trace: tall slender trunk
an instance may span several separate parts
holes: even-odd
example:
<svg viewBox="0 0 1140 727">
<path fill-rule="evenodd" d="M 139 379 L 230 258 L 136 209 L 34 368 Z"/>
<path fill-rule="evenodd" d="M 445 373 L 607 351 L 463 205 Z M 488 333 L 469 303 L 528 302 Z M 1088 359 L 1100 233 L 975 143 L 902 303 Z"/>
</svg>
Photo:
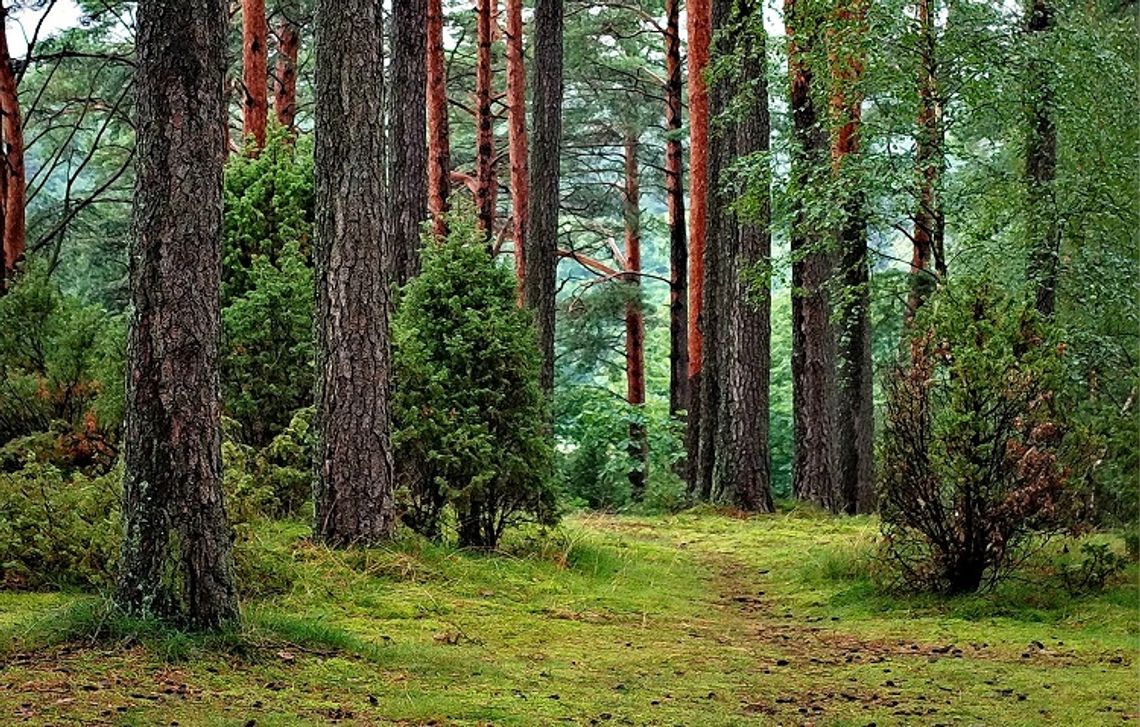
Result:
<svg viewBox="0 0 1140 727">
<path fill-rule="evenodd" d="M 392 281 L 401 286 L 420 271 L 420 228 L 427 216 L 428 166 L 427 123 L 427 72 L 425 58 L 427 43 L 427 0 L 403 0 L 392 5 L 390 81 L 388 92 L 388 155 L 389 167 L 387 227 L 385 238 L 389 276 Z"/>
<path fill-rule="evenodd" d="M 865 199 L 858 172 L 860 145 L 862 94 L 861 86 L 865 63 L 862 46 L 866 32 L 867 0 L 841 0 L 834 12 L 828 35 L 831 90 L 829 106 L 833 131 L 831 143 L 832 173 L 839 181 L 841 217 L 837 232 L 841 274 L 844 287 L 839 306 L 837 412 L 839 506 L 849 514 L 872 511 L 874 507 L 873 460 L 873 368 L 871 350 L 869 271 Z"/>
<path fill-rule="evenodd" d="M 443 41 L 443 19 L 442 0 L 427 0 L 427 35 L 426 44 L 428 152 L 428 208 L 433 220 L 433 228 L 436 235 L 441 238 L 446 236 L 451 164 L 447 90 L 447 73 Z"/>
<path fill-rule="evenodd" d="M 477 40 L 475 103 L 476 109 L 476 184 L 475 203 L 478 222 L 489 242 L 494 233 L 496 186 L 494 124 L 492 105 L 492 49 L 494 26 L 491 0 L 476 0 Z"/>
<path fill-rule="evenodd" d="M 559 170 L 562 134 L 563 68 L 563 0 L 536 0 L 534 28 L 534 55 L 533 124 L 529 165 L 529 196 L 526 262 L 524 289 L 526 303 L 534 312 L 542 358 L 540 382 L 546 392 L 552 392 L 554 383 L 554 334 L 558 229 L 560 205 L 559 184 Z"/>
<path fill-rule="evenodd" d="M 282 3 L 282 16 L 276 27 L 277 51 L 274 75 L 275 79 L 274 110 L 278 123 L 284 128 L 294 132 L 297 110 L 297 69 L 300 45 L 300 30 L 299 9 L 294 2 Z"/>
<path fill-rule="evenodd" d="M 918 116 L 915 142 L 916 154 L 916 175 L 919 181 L 919 190 L 913 237 L 913 250 L 906 318 L 908 323 L 933 291 L 938 280 L 946 275 L 946 265 L 943 247 L 944 229 L 944 216 L 941 201 L 941 180 L 945 162 L 941 103 L 939 95 L 934 0 L 918 0 L 917 17 L 919 44 L 919 68 L 918 85 L 920 106 Z"/>
<path fill-rule="evenodd" d="M 0 131 L 4 146 L 4 168 L 0 173 L 3 178 L 3 196 L 0 202 L 3 207 L 3 256 L 4 262 L 2 278 L 10 280 L 24 256 L 26 246 L 25 195 L 26 182 L 25 171 L 23 122 L 19 102 L 17 85 L 7 40 L 6 25 L 2 25 L 0 35 Z M 0 24 L 6 24 L 7 8 L 0 4 Z"/>
<path fill-rule="evenodd" d="M 516 275 L 518 281 L 520 302 L 524 296 L 526 235 L 528 204 L 528 181 L 527 160 L 528 148 L 526 118 L 526 86 L 524 60 L 522 0 L 506 0 L 507 95 L 509 134 L 510 184 L 512 215 L 512 228 Z"/>
<path fill-rule="evenodd" d="M 713 142 L 713 166 L 719 169 L 718 189 L 734 189 L 751 202 L 734 215 L 728 209 L 717 211 L 725 217 L 721 261 L 722 309 L 716 312 L 723 319 L 720 406 L 713 499 L 750 512 L 772 512 L 773 506 L 770 484 L 769 435 L 770 324 L 770 286 L 765 276 L 756 273 L 771 264 L 769 179 L 749 189 L 728 184 L 727 169 L 718 160 L 717 148 L 722 145 L 731 153 L 726 159 L 730 164 L 733 158 L 768 153 L 770 128 L 765 62 L 765 38 L 761 3 L 756 0 L 738 0 L 733 8 L 725 44 L 735 43 L 740 61 L 738 77 L 749 81 L 735 84 L 740 115 L 725 132 L 733 137 Z M 754 282 L 758 277 L 764 281 L 761 287 Z M 710 201 L 710 220 L 714 206 Z"/>
<path fill-rule="evenodd" d="M 690 130 L 690 204 L 688 258 L 688 349 L 690 406 L 686 435 L 689 466 L 688 486 L 691 496 L 700 497 L 704 495 L 698 476 L 699 451 L 701 438 L 700 403 L 703 360 L 702 313 L 705 277 L 705 241 L 707 218 L 709 117 L 708 99 L 705 75 L 709 60 L 711 40 L 711 0 L 686 0 L 687 17 Z"/>
<path fill-rule="evenodd" d="M 793 294 L 792 307 L 793 341 L 792 369 L 793 377 L 793 436 L 794 440 L 793 491 L 796 496 L 831 510 L 837 510 L 835 427 L 836 406 L 835 375 L 835 344 L 830 322 L 830 306 L 826 288 L 834 270 L 834 260 L 818 219 L 813 219 L 805 196 L 825 187 L 824 175 L 828 173 L 828 142 L 826 132 L 821 128 L 812 95 L 813 79 L 811 58 L 823 19 L 815 5 L 805 0 L 784 0 L 793 125 L 792 183 L 797 193 L 791 235 Z"/>
<path fill-rule="evenodd" d="M 215 629 L 239 618 L 229 531 L 223 499 L 221 449 L 221 399 L 219 374 L 222 219 L 222 173 L 225 156 L 224 97 L 227 14 L 224 0 L 140 0 L 137 16 L 137 140 L 134 236 L 130 258 L 132 313 L 128 338 L 123 500 L 124 539 L 115 602 L 125 611 L 142 617 L 159 616 L 194 629 Z"/>
<path fill-rule="evenodd" d="M 254 153 L 264 148 L 268 115 L 268 27 L 264 0 L 241 0 L 242 14 L 243 114 L 243 137 L 254 139 Z"/>
<path fill-rule="evenodd" d="M 382 248 L 384 208 L 381 33 L 379 0 L 316 0 L 315 186 L 316 190 L 315 261 L 317 362 L 316 411 L 317 434 L 314 537 L 333 546 L 375 542 L 392 535 L 395 521 L 388 387 L 376 384 L 388 380 L 390 361 L 388 310 L 388 280 Z"/>
<path fill-rule="evenodd" d="M 1059 275 L 1061 238 L 1053 187 L 1056 176 L 1057 158 L 1057 131 L 1053 117 L 1054 95 L 1050 74 L 1052 65 L 1048 58 L 1047 40 L 1053 25 L 1053 10 L 1047 0 L 1028 0 L 1027 15 L 1027 41 L 1030 45 L 1027 84 L 1029 127 L 1026 150 L 1026 169 L 1028 208 L 1027 227 L 1029 246 L 1028 278 L 1035 292 L 1035 308 L 1044 316 L 1051 317 L 1054 313 Z"/>
<path fill-rule="evenodd" d="M 636 464 L 629 474 L 632 498 L 639 502 L 644 496 L 647 475 L 648 445 L 646 429 L 642 417 L 646 394 L 644 347 L 645 328 L 640 295 L 641 248 L 640 186 L 638 158 L 639 140 L 635 132 L 627 131 L 624 141 L 624 165 L 625 175 L 624 198 L 625 255 L 626 261 L 624 281 L 631 289 L 625 310 L 627 401 L 631 408 L 636 410 L 629 425 L 629 450 Z"/>
<path fill-rule="evenodd" d="M 682 101 L 683 85 L 679 20 L 680 0 L 666 0 L 665 58 L 666 72 L 665 94 L 666 98 L 666 141 L 665 176 L 670 258 L 670 413 L 675 416 L 690 408 L 688 342 L 688 264 L 687 235 L 685 225 L 684 154 L 682 138 Z"/>
</svg>

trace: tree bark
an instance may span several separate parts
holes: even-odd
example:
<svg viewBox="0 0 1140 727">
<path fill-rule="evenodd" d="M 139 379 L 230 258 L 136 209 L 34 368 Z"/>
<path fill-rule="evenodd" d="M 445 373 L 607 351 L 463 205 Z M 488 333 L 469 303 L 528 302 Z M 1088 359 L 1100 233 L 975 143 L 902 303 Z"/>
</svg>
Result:
<svg viewBox="0 0 1140 727">
<path fill-rule="evenodd" d="M 639 140 L 634 132 L 627 131 L 624 141 L 624 166 L 625 174 L 624 201 L 625 255 L 626 263 L 624 281 L 631 289 L 625 310 L 627 399 L 631 409 L 637 409 L 629 425 L 629 451 L 636 465 L 629 473 L 632 499 L 640 502 L 644 496 L 647 476 L 648 448 L 647 434 L 641 411 L 645 404 L 646 393 L 644 348 L 645 328 L 640 295 L 641 247 L 640 186 L 638 157 Z"/>
<path fill-rule="evenodd" d="M 945 162 L 942 111 L 937 79 L 936 39 L 933 0 L 918 0 L 917 13 L 919 44 L 919 69 L 918 86 L 920 103 L 915 140 L 917 177 L 920 181 L 913 236 L 913 248 L 906 318 L 908 325 L 947 271 L 943 249 L 944 227 L 944 216 L 941 203 L 941 180 Z"/>
<path fill-rule="evenodd" d="M 534 30 L 533 130 L 529 163 L 529 193 L 526 268 L 524 290 L 526 303 L 534 312 L 542 358 L 540 382 L 545 392 L 552 393 L 554 382 L 554 345 L 556 278 L 560 201 L 559 186 L 562 133 L 563 69 L 563 0 L 536 0 Z"/>
<path fill-rule="evenodd" d="M 765 62 L 765 34 L 760 2 L 738 0 L 733 7 L 725 43 L 736 43 L 740 63 L 736 93 L 740 114 L 719 142 L 714 136 L 711 166 L 718 175 L 717 189 L 736 189 L 752 203 L 745 207 L 750 211 L 733 213 L 710 200 L 709 218 L 723 218 L 723 241 L 708 241 L 721 247 L 721 309 L 716 313 L 723 320 L 720 401 L 713 499 L 748 512 L 771 512 L 773 508 L 770 481 L 769 438 L 770 319 L 770 284 L 764 271 L 771 266 L 770 195 L 767 174 L 759 188 L 740 189 L 740 185 L 731 185 L 724 162 L 768 152 L 770 128 Z M 721 146 L 729 154 L 717 153 Z"/>
<path fill-rule="evenodd" d="M 297 106 L 297 69 L 300 45 L 300 30 L 299 9 L 292 3 L 283 3 L 282 16 L 276 27 L 277 51 L 274 75 L 275 79 L 274 111 L 278 122 L 285 129 L 295 133 Z"/>
<path fill-rule="evenodd" d="M 838 229 L 838 245 L 844 290 L 839 305 L 837 412 L 836 425 L 838 449 L 838 485 L 842 509 L 849 514 L 873 511 L 875 498 L 873 478 L 873 369 L 871 349 L 869 271 L 865 201 L 858 170 L 860 147 L 862 92 L 860 87 L 865 65 L 862 46 L 866 30 L 866 0 L 840 0 L 829 27 L 830 111 L 833 131 L 831 149 L 833 175 L 839 180 L 841 218 Z"/>
<path fill-rule="evenodd" d="M 450 174 L 451 168 L 447 89 L 447 73 L 443 41 L 443 21 L 442 0 L 427 0 L 427 43 L 426 56 L 427 90 L 428 158 L 428 208 L 433 220 L 433 230 L 437 237 L 444 238 L 447 233 L 446 217 L 450 192 Z"/>
<path fill-rule="evenodd" d="M 793 490 L 795 496 L 833 511 L 837 510 L 835 430 L 836 402 L 835 346 L 830 321 L 830 307 L 826 287 L 834 271 L 833 255 L 820 231 L 823 226 L 809 214 L 806 195 L 825 186 L 823 175 L 827 173 L 828 139 L 820 125 L 812 95 L 813 77 L 811 59 L 822 20 L 814 3 L 804 0 L 784 0 L 793 123 L 792 182 L 796 192 L 790 245 L 793 258 L 793 298 L 792 302 L 793 344 L 792 358 L 794 429 Z"/>
<path fill-rule="evenodd" d="M 5 149 L 4 153 L 3 186 L 3 196 L 0 202 L 3 206 L 3 271 L 0 290 L 10 281 L 25 253 L 26 243 L 26 223 L 25 219 L 26 189 L 23 122 L 19 102 L 17 84 L 7 41 L 6 22 L 8 10 L 0 3 L 0 24 L 5 24 L 0 31 L 0 129 Z"/>
<path fill-rule="evenodd" d="M 1060 262 L 1061 233 L 1057 218 L 1053 187 L 1056 176 L 1057 158 L 1057 132 L 1053 116 L 1054 94 L 1050 78 L 1051 64 L 1047 57 L 1046 43 L 1053 25 L 1053 10 L 1046 0 L 1028 0 L 1027 41 L 1030 45 L 1027 74 L 1029 126 L 1026 153 L 1027 196 L 1028 200 L 1027 227 L 1029 246 L 1028 277 L 1035 290 L 1035 307 L 1043 316 L 1052 317 L 1055 309 Z"/>
<path fill-rule="evenodd" d="M 686 437 L 689 465 L 689 490 L 691 496 L 699 498 L 707 495 L 698 479 L 699 453 L 701 438 L 701 381 L 703 362 L 702 311 L 705 277 L 705 239 L 707 219 L 709 111 L 705 72 L 708 65 L 711 41 L 711 0 L 686 0 L 687 16 L 690 131 L 690 204 L 688 262 L 689 283 L 688 290 L 688 344 L 690 408 L 687 424 Z"/>
<path fill-rule="evenodd" d="M 254 154 L 264 148 L 268 116 L 268 27 L 264 0 L 242 0 L 242 59 L 243 81 L 243 137 L 254 139 Z"/>
<path fill-rule="evenodd" d="M 317 363 L 316 409 L 317 443 L 314 534 L 317 539 L 334 547 L 376 542 L 391 536 L 395 523 L 388 387 L 378 384 L 389 380 L 388 275 L 382 253 L 384 203 L 380 1 L 376 0 L 316 0 L 316 103 L 314 156 L 316 199 L 314 260 L 315 264 Z"/>
<path fill-rule="evenodd" d="M 427 216 L 428 166 L 427 125 L 427 73 L 425 51 L 428 42 L 427 27 L 427 0 L 405 0 L 392 5 L 390 83 L 388 93 L 389 192 L 388 227 L 385 235 L 386 253 L 390 278 L 396 284 L 402 286 L 420 271 L 420 228 Z"/>
<path fill-rule="evenodd" d="M 516 275 L 518 281 L 520 301 L 524 299 L 525 259 L 528 200 L 528 180 L 527 161 L 528 147 L 526 117 L 526 86 L 524 60 L 522 0 L 506 0 L 507 97 L 509 136 L 510 186 L 512 213 L 512 229 Z"/>
<path fill-rule="evenodd" d="M 684 153 L 681 135 L 683 126 L 682 75 L 679 22 L 680 0 L 666 0 L 665 60 L 666 68 L 666 148 L 665 173 L 670 259 L 670 412 L 674 417 L 690 408 L 688 343 L 688 265 L 687 234 L 685 226 Z"/>
<path fill-rule="evenodd" d="M 142 617 L 159 616 L 192 629 L 218 628 L 239 618 L 229 532 L 223 500 L 221 449 L 221 400 L 219 374 L 222 211 L 222 173 L 225 156 L 224 95 L 227 14 L 224 0 L 141 0 L 137 16 L 137 138 L 134 236 L 130 258 L 132 313 L 128 339 L 123 504 L 124 536 L 116 601 L 121 609 Z"/>
<path fill-rule="evenodd" d="M 475 206 L 479 225 L 489 243 L 494 233 L 496 189 L 497 184 L 495 157 L 494 120 L 492 106 L 492 47 L 494 32 L 494 20 L 492 10 L 492 0 L 476 0 L 477 42 L 475 101 L 476 113 L 476 181 Z"/>
</svg>

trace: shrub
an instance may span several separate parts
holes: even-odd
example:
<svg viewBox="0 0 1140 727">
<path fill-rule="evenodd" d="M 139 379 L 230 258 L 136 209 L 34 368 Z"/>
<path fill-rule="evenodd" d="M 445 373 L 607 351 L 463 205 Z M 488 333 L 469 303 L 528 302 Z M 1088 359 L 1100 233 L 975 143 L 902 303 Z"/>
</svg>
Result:
<svg viewBox="0 0 1140 727">
<path fill-rule="evenodd" d="M 453 508 L 460 545 L 495 548 L 504 529 L 524 521 L 553 522 L 555 518 L 554 492 L 551 485 L 552 453 L 548 434 L 549 408 L 539 384 L 539 354 L 531 314 L 519 307 L 513 274 L 496 264 L 468 217 L 456 215 L 446 242 L 425 246 L 422 273 L 405 288 L 393 324 L 395 347 L 394 439 L 406 522 L 420 533 L 437 537 L 443 507 Z"/>
<path fill-rule="evenodd" d="M 1062 347 L 1049 340 L 1048 329 L 1030 308 L 999 292 L 998 286 L 981 281 L 964 280 L 943 290 L 923 308 L 910 342 L 910 359 L 889 373 L 880 461 L 880 503 L 888 555 L 910 585 L 951 593 L 971 592 L 996 581 L 1034 538 L 1063 528 L 1071 518 L 1076 467 L 1082 462 L 1080 442 L 1056 396 L 1062 373 Z"/>
<path fill-rule="evenodd" d="M 1066 589 L 1072 596 L 1103 591 L 1107 584 L 1124 570 L 1127 562 L 1124 557 L 1115 553 L 1107 543 L 1087 543 L 1080 545 L 1081 559 L 1074 563 L 1069 558 L 1061 563 L 1060 574 Z"/>
</svg>

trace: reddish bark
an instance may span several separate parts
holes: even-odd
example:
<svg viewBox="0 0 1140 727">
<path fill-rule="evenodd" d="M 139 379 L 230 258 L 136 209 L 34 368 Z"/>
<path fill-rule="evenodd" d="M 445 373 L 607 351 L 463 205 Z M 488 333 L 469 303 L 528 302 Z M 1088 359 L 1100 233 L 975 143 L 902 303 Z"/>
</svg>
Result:
<svg viewBox="0 0 1140 727">
<path fill-rule="evenodd" d="M 520 300 L 522 300 L 525 275 L 525 238 L 527 226 L 528 190 L 528 167 L 527 162 L 528 146 L 526 122 L 526 88 L 523 39 L 522 0 L 506 0 L 507 90 L 511 203 L 512 209 L 512 228 L 515 264 Z"/>
<path fill-rule="evenodd" d="M 917 7 L 920 61 L 918 85 L 920 103 L 916 137 L 916 170 L 920 183 L 913 236 L 913 253 L 910 272 L 911 280 L 906 316 L 908 323 L 929 295 L 936 281 L 946 273 L 943 246 L 944 217 L 938 192 L 943 168 L 943 140 L 942 113 L 937 83 L 933 7 L 933 0 L 919 0 Z"/>
<path fill-rule="evenodd" d="M 242 53 L 244 98 L 243 105 L 243 136 L 254 140 L 256 152 L 264 148 L 268 115 L 268 76 L 267 53 L 268 26 L 264 0 L 242 0 Z"/>
<path fill-rule="evenodd" d="M 711 0 L 687 0 L 688 46 L 688 74 L 690 121 L 690 203 L 689 236 L 688 344 L 690 392 L 697 390 L 691 380 L 701 372 L 702 338 L 700 323 L 704 265 L 704 256 L 708 185 L 708 139 L 709 127 L 707 85 L 704 76 L 709 60 L 711 40 Z"/>
<path fill-rule="evenodd" d="M 688 286 L 687 236 L 685 226 L 684 172 L 683 145 L 681 137 L 683 80 L 681 60 L 679 22 L 680 0 L 666 0 L 665 58 L 666 72 L 665 94 L 666 98 L 666 128 L 668 135 L 666 143 L 665 175 L 670 251 L 670 411 L 674 415 L 689 408 L 688 302 L 686 297 Z"/>
<path fill-rule="evenodd" d="M 639 143 L 635 134 L 628 133 L 624 142 L 625 166 L 624 213 L 625 239 L 625 274 L 622 280 L 633 289 L 625 311 L 627 399 L 632 408 L 645 405 L 646 389 L 644 351 L 645 325 L 639 297 L 641 261 L 640 218 L 640 185 L 637 155 Z M 628 473 L 634 500 L 641 500 L 645 489 L 648 446 L 645 427 L 638 419 L 629 424 L 630 452 L 638 466 Z"/>
<path fill-rule="evenodd" d="M 476 0 L 477 40 L 475 104 L 477 133 L 476 142 L 476 179 L 478 183 L 475 202 L 478 223 L 489 242 L 494 232 L 496 179 L 495 168 L 495 152 L 492 105 L 492 47 L 494 32 L 493 12 L 491 0 Z"/>
<path fill-rule="evenodd" d="M 277 45 L 277 54 L 274 74 L 276 85 L 274 100 L 274 109 L 277 120 L 283 128 L 294 130 L 297 108 L 297 66 L 300 43 L 300 35 L 296 20 L 285 16 L 278 24 L 276 29 Z"/>
<path fill-rule="evenodd" d="M 427 115 L 429 152 L 428 159 L 428 208 L 433 220 L 433 228 L 436 236 L 443 237 L 447 234 L 446 216 L 450 191 L 450 142 L 447 95 L 447 74 L 443 42 L 443 21 L 442 0 L 428 0 L 427 25 Z"/>
<path fill-rule="evenodd" d="M 25 199 L 24 140 L 17 85 L 12 65 L 5 29 L 0 35 L 0 125 L 5 148 L 3 176 L 3 240 L 4 278 L 10 278 L 16 267 L 23 258 L 26 244 Z M 0 6 L 0 24 L 6 23 L 7 9 Z"/>
</svg>

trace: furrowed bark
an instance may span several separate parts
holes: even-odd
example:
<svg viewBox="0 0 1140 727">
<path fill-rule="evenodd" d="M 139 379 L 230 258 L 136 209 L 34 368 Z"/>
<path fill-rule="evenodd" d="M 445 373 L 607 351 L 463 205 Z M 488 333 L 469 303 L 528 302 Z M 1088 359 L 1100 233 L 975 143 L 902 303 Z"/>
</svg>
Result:
<svg viewBox="0 0 1140 727">
<path fill-rule="evenodd" d="M 627 389 L 627 400 L 631 408 L 644 408 L 646 393 L 644 348 L 645 328 L 640 296 L 641 249 L 640 185 L 638 157 L 639 140 L 633 132 L 627 132 L 624 142 L 624 168 L 625 172 L 624 203 L 624 218 L 626 273 L 623 277 L 625 284 L 631 287 L 630 298 L 626 305 L 625 318 L 626 337 L 625 346 Z M 643 500 L 647 475 L 648 445 L 646 427 L 638 420 L 629 423 L 629 452 L 637 465 L 628 473 L 633 501 Z"/>
<path fill-rule="evenodd" d="M 534 28 L 534 54 L 533 123 L 529 164 L 529 195 L 526 265 L 524 289 L 526 303 L 534 312 L 542 361 L 540 382 L 547 393 L 553 392 L 554 378 L 555 278 L 558 256 L 558 231 L 560 204 L 559 187 L 559 169 L 562 138 L 563 66 L 563 0 L 536 0 Z"/>
<path fill-rule="evenodd" d="M 268 116 L 268 27 L 264 0 L 242 0 L 242 59 L 243 81 L 243 137 L 254 139 L 254 154 L 264 148 Z"/>
<path fill-rule="evenodd" d="M 316 100 L 314 161 L 316 186 L 315 261 L 317 363 L 316 412 L 317 434 L 314 536 L 320 541 L 334 546 L 373 543 L 391 536 L 395 523 L 388 387 L 378 384 L 389 380 L 388 275 L 382 257 L 384 203 L 380 1 L 376 0 L 316 0 Z"/>
<path fill-rule="evenodd" d="M 23 124 L 16 79 L 9 50 L 5 25 L 0 31 L 0 130 L 5 148 L 4 155 L 4 168 L 0 173 L 3 178 L 3 196 L 0 202 L 3 206 L 3 270 L 0 282 L 0 291 L 11 280 L 24 256 L 26 247 L 26 223 L 25 219 L 26 186 Z M 0 24 L 6 24 L 8 10 L 0 4 Z"/>
<path fill-rule="evenodd" d="M 427 124 L 427 72 L 425 54 L 427 43 L 427 0 L 404 0 L 392 6 L 390 81 L 388 93 L 389 201 L 385 239 L 388 271 L 392 282 L 401 286 L 420 272 L 420 226 L 427 217 L 428 163 Z"/>
<path fill-rule="evenodd" d="M 274 76 L 275 80 L 274 111 L 278 124 L 294 133 L 297 111 L 297 68 L 300 45 L 300 31 L 299 10 L 292 2 L 283 3 L 282 16 L 276 27 L 277 49 Z"/>
<path fill-rule="evenodd" d="M 222 171 L 226 153 L 224 115 L 225 48 L 228 17 L 224 0 L 142 0 L 138 7 L 136 86 L 137 100 L 137 137 L 134 235 L 130 258 L 132 312 L 128 341 L 122 514 L 124 538 L 115 600 L 119 608 L 138 617 L 162 617 L 189 629 L 219 628 L 239 618 L 229 531 L 223 499 L 221 449 L 221 400 L 219 374 L 222 213 Z"/>
<path fill-rule="evenodd" d="M 528 146 L 526 120 L 526 84 L 524 60 L 522 0 L 506 0 L 507 94 L 509 141 L 510 185 L 512 213 L 512 229 L 516 276 L 518 281 L 520 302 L 525 298 L 524 285 L 526 270 L 525 261 L 528 202 L 528 177 L 527 162 Z"/>
<path fill-rule="evenodd" d="M 680 0 L 666 0 L 665 60 L 666 68 L 666 145 L 665 176 L 670 258 L 670 414 L 677 416 L 690 408 L 688 341 L 688 265 L 687 232 L 685 226 L 684 154 L 682 138 L 682 97 L 683 87 L 679 22 Z"/>
<path fill-rule="evenodd" d="M 426 62 L 427 84 L 428 164 L 428 208 L 433 220 L 433 230 L 436 236 L 442 238 L 448 233 L 446 217 L 450 192 L 450 175 L 451 169 L 447 90 L 447 73 L 443 42 L 443 21 L 442 0 L 427 0 L 427 35 Z"/>
<path fill-rule="evenodd" d="M 479 227 L 483 230 L 489 245 L 494 232 L 496 188 L 494 122 L 492 107 L 492 48 L 494 28 L 491 0 L 476 0 L 477 42 L 475 101 L 476 113 L 476 182 L 475 206 Z"/>
</svg>

